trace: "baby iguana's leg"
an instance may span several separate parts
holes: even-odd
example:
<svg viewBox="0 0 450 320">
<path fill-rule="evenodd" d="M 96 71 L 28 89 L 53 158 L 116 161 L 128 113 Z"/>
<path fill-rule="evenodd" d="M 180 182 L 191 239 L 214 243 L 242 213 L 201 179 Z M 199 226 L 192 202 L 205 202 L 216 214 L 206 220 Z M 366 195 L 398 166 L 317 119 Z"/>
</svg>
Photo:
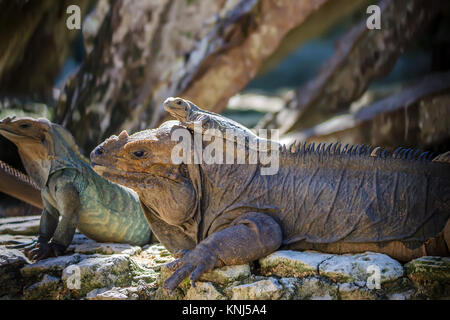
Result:
<svg viewBox="0 0 450 320">
<path fill-rule="evenodd" d="M 177 287 L 180 282 L 190 275 L 190 280 L 194 287 L 196 282 L 203 273 L 211 270 L 216 267 L 220 267 L 226 265 L 234 265 L 247 263 L 256 260 L 273 252 L 280 247 L 282 240 L 282 230 L 278 223 L 272 218 L 265 214 L 252 212 L 243 215 L 237 219 L 228 227 L 209 236 L 181 258 L 168 264 L 167 267 L 172 270 L 177 270 L 165 282 L 164 287 L 172 291 Z"/>
<path fill-rule="evenodd" d="M 58 224 L 49 243 L 40 243 L 38 248 L 34 249 L 30 253 L 33 259 L 40 260 L 52 256 L 57 256 L 62 255 L 70 244 L 73 238 L 78 222 L 78 213 L 80 206 L 79 194 L 75 186 L 71 183 L 67 183 L 63 187 L 57 188 L 54 195 L 61 217 L 61 219 Z"/>
</svg>

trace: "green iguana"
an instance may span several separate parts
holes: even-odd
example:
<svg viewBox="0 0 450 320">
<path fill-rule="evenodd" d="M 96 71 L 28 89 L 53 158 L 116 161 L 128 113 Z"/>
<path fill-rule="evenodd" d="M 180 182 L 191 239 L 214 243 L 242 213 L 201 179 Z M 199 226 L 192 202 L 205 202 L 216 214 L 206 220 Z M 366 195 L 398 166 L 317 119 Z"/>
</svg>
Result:
<svg viewBox="0 0 450 320">
<path fill-rule="evenodd" d="M 295 144 L 289 147 L 283 146 L 279 151 L 279 171 L 273 175 L 260 175 L 261 164 L 196 164 L 191 160 L 175 165 L 172 160 L 172 151 L 179 143 L 171 139 L 174 131 L 187 130 L 186 126 L 178 121 L 168 121 L 156 129 L 142 131 L 129 136 L 126 131 L 108 139 L 91 152 L 91 166 L 105 178 L 130 187 L 137 192 L 152 230 L 161 243 L 171 252 L 180 257 L 167 266 L 175 272 L 165 282 L 164 287 L 172 290 L 189 275 L 193 285 L 202 273 L 221 266 L 247 263 L 265 256 L 280 248 L 299 250 L 311 249 L 338 254 L 370 251 L 388 254 L 395 259 L 406 261 L 425 255 L 448 255 L 450 243 L 450 166 L 448 154 L 431 161 L 429 154 L 409 149 L 398 148 L 393 154 L 383 149 L 360 146 L 343 147 L 339 144 Z M 221 124 L 227 127 L 225 117 Z"/>
<path fill-rule="evenodd" d="M 39 260 L 51 256 L 57 256 L 63 254 L 70 243 L 77 228 L 84 234 L 94 240 L 102 242 L 116 242 L 142 245 L 150 242 L 151 231 L 140 206 L 136 193 L 129 189 L 106 180 L 98 175 L 90 168 L 88 160 L 80 154 L 73 138 L 64 128 L 45 119 L 19 118 L 8 118 L 0 121 L 0 134 L 16 144 L 21 159 L 28 174 L 40 189 L 44 207 L 40 223 L 39 235 L 36 241 L 26 248 L 31 257 Z"/>
</svg>

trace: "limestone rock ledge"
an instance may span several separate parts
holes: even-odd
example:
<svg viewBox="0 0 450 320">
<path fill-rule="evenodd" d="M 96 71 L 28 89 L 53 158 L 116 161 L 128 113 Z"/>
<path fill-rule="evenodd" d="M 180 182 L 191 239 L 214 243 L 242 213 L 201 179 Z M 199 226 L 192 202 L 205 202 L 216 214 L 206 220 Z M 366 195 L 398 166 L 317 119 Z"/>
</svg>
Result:
<svg viewBox="0 0 450 320">
<path fill-rule="evenodd" d="M 450 257 L 421 257 L 403 265 L 386 255 L 369 252 L 358 254 L 335 255 L 311 251 L 303 252 L 280 250 L 251 264 L 219 268 L 203 275 L 194 288 L 186 279 L 171 295 L 160 286 L 171 274 L 164 265 L 174 259 L 160 243 L 139 247 L 124 244 L 98 243 L 78 233 L 65 255 L 36 262 L 30 261 L 21 250 L 10 246 L 29 242 L 33 237 L 30 230 L 31 224 L 38 224 L 38 220 L 31 218 L 23 222 L 17 220 L 0 222 L 4 227 L 0 239 L 0 299 L 78 299 L 101 300 L 174 299 L 208 299 L 212 300 L 239 299 L 323 299 L 327 300 L 376 299 L 402 300 L 409 299 L 450 299 Z"/>
</svg>

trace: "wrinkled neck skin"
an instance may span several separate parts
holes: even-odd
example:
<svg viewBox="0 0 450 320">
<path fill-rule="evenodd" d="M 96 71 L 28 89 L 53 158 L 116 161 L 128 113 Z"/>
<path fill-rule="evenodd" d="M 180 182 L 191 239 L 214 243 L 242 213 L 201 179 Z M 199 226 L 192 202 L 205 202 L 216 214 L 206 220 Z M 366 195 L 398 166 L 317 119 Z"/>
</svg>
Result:
<svg viewBox="0 0 450 320">
<path fill-rule="evenodd" d="M 150 173 L 127 172 L 115 169 L 109 168 L 102 172 L 102 176 L 107 179 L 133 189 L 138 195 L 143 204 L 148 208 L 156 212 L 157 216 L 170 225 L 178 226 L 182 226 L 187 223 L 191 225 L 193 219 L 197 212 L 199 200 L 198 193 L 191 180 L 184 171 L 182 175 L 181 166 L 166 166 L 154 165 L 154 170 Z"/>
<path fill-rule="evenodd" d="M 21 159 L 27 173 L 32 179 L 41 189 L 45 187 L 47 183 L 50 172 L 51 166 L 51 162 L 48 151 L 42 146 L 37 146 L 21 145 L 18 149 Z"/>
</svg>

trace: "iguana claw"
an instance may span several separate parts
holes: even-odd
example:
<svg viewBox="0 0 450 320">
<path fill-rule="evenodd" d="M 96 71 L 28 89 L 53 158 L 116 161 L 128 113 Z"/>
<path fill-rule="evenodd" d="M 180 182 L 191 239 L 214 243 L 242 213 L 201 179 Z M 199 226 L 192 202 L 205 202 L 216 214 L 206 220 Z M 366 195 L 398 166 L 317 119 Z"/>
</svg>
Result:
<svg viewBox="0 0 450 320">
<path fill-rule="evenodd" d="M 179 284 L 181 282 L 189 276 L 189 279 L 193 287 L 195 287 L 195 283 L 203 273 L 211 270 L 215 267 L 219 265 L 219 259 L 208 249 L 200 244 L 194 250 L 190 251 L 181 258 L 174 261 L 166 265 L 171 270 L 175 270 L 173 274 L 166 280 L 163 287 L 168 290 L 173 291 Z"/>
<path fill-rule="evenodd" d="M 39 261 L 40 260 L 51 257 L 56 257 L 62 255 L 65 251 L 66 247 L 62 245 L 58 244 L 54 242 L 47 243 L 43 242 L 40 242 L 38 246 L 35 247 L 35 248 L 28 252 L 27 256 L 31 259 Z"/>
</svg>

